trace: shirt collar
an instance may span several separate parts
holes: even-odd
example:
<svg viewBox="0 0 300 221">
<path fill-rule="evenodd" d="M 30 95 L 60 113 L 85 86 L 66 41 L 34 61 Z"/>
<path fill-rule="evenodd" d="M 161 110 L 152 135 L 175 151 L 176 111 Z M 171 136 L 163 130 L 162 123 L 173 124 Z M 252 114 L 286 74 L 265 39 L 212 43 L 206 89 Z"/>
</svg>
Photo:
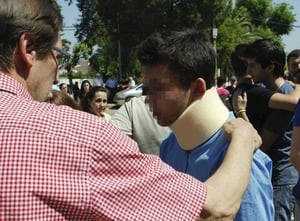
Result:
<svg viewBox="0 0 300 221">
<path fill-rule="evenodd" d="M 33 99 L 29 92 L 15 79 L 5 74 L 0 72 L 0 92 L 3 91 L 13 94 L 17 96 L 23 97 L 27 99 L 33 100 Z"/>
</svg>

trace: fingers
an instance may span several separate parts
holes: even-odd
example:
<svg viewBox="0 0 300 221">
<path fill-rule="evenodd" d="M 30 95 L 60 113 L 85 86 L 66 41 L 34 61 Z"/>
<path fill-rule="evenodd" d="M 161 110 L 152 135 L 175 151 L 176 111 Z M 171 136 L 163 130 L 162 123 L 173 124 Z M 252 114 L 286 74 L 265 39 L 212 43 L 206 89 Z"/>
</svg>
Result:
<svg viewBox="0 0 300 221">
<path fill-rule="evenodd" d="M 245 90 L 243 93 L 243 99 L 246 103 L 247 101 L 247 94 Z"/>
<path fill-rule="evenodd" d="M 245 92 L 241 89 L 237 89 L 234 93 L 232 97 L 232 104 L 235 112 L 236 111 L 241 110 L 245 110 L 247 105 L 247 96 L 246 92 Z"/>
<path fill-rule="evenodd" d="M 239 119 L 234 119 L 226 121 L 223 127 L 224 134 L 226 138 L 232 141 L 233 140 L 237 140 L 242 143 L 241 144 L 242 147 L 244 143 L 246 143 L 250 144 L 251 148 L 253 148 L 253 151 L 262 144 L 262 140 L 258 133 L 254 128 L 251 123 L 245 121 L 245 120 L 238 118 Z"/>
</svg>

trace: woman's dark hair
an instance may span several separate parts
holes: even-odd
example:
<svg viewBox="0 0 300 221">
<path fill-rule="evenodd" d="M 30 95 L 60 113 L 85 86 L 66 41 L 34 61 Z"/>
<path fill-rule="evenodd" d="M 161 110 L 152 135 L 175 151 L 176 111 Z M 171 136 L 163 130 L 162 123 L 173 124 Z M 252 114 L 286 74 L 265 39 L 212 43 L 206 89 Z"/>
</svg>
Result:
<svg viewBox="0 0 300 221">
<path fill-rule="evenodd" d="M 90 90 L 83 98 L 81 102 L 81 107 L 83 111 L 94 114 L 91 109 L 90 103 L 94 98 L 95 94 L 98 92 L 104 92 L 108 95 L 106 96 L 109 97 L 109 92 L 106 88 L 99 86 L 95 86 L 90 89 Z"/>
<path fill-rule="evenodd" d="M 247 61 L 245 57 L 245 52 L 248 46 L 248 44 L 240 44 L 238 45 L 237 45 L 231 55 L 231 62 L 235 75 L 241 77 L 246 75 L 247 69 Z"/>
<path fill-rule="evenodd" d="M 81 84 L 79 95 L 81 99 L 82 98 L 85 96 L 83 96 L 85 93 L 83 85 L 86 83 L 88 83 L 91 90 L 92 86 L 92 85 L 89 80 L 83 80 Z"/>
</svg>

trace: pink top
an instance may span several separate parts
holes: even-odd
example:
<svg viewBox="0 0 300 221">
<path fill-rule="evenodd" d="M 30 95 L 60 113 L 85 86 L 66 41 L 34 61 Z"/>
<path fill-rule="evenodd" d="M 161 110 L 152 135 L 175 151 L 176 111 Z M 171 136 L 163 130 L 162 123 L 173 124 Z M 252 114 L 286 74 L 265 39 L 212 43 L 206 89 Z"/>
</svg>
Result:
<svg viewBox="0 0 300 221">
<path fill-rule="evenodd" d="M 43 220 L 183 220 L 195 220 L 200 214 L 207 196 L 206 186 L 190 176 L 176 172 L 155 156 L 141 154 L 135 142 L 111 124 L 93 115 L 74 110 L 68 107 L 33 101 L 26 89 L 15 80 L 10 77 L 0 73 L 0 144 L 1 148 L 0 163 L 0 220 L 20 220 L 24 221 Z"/>
<path fill-rule="evenodd" d="M 229 95 L 230 93 L 228 90 L 223 87 L 219 87 L 221 88 L 217 88 L 217 92 L 219 96 L 224 95 Z"/>
</svg>

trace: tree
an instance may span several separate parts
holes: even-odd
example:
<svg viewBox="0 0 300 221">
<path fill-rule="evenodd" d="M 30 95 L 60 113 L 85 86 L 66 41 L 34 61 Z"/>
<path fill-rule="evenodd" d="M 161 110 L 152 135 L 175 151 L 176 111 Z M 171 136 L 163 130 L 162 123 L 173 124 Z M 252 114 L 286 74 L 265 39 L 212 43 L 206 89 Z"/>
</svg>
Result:
<svg viewBox="0 0 300 221">
<path fill-rule="evenodd" d="M 296 21 L 295 16 L 291 11 L 294 8 L 286 3 L 282 3 L 278 5 L 272 6 L 272 0 L 236 0 L 236 8 L 240 8 L 242 7 L 246 8 L 250 15 L 251 21 L 256 27 L 268 28 L 272 30 L 275 34 L 280 35 L 288 34 L 292 29 L 292 24 Z"/>
<path fill-rule="evenodd" d="M 291 13 L 292 7 L 285 3 L 273 6 L 271 0 L 237 0 L 234 8 L 232 4 L 232 0 L 148 0 L 144 1 L 136 0 L 77 0 L 77 5 L 82 14 L 82 16 L 76 28 L 75 34 L 79 41 L 85 44 L 89 47 L 95 49 L 90 61 L 94 71 L 103 71 L 106 75 L 110 75 L 122 72 L 123 76 L 129 73 L 134 73 L 138 74 L 140 66 L 136 58 L 135 51 L 138 44 L 150 34 L 156 31 L 179 30 L 188 27 L 202 29 L 209 34 L 214 26 L 219 30 L 217 47 L 218 55 L 218 65 L 226 75 L 231 73 L 229 57 L 235 45 L 252 41 L 258 38 L 268 37 L 280 39 L 281 35 L 289 33 L 295 20 L 295 16 Z"/>
<path fill-rule="evenodd" d="M 73 48 L 73 50 L 71 54 L 71 56 L 66 66 L 65 67 L 69 81 L 69 83 L 72 90 L 73 86 L 73 80 L 72 82 L 73 76 L 72 69 L 77 65 L 80 59 L 88 59 L 88 58 L 91 53 L 91 49 L 85 44 L 76 44 Z M 63 48 L 66 50 L 67 50 L 67 48 Z"/>
<path fill-rule="evenodd" d="M 269 18 L 267 22 L 268 27 L 272 30 L 275 34 L 280 35 L 288 34 L 292 29 L 292 25 L 295 21 L 296 23 L 295 15 L 290 11 L 294 8 L 291 6 L 290 6 L 286 3 L 281 3 L 273 8 L 272 13 Z"/>
<path fill-rule="evenodd" d="M 76 32 L 79 40 L 89 45 L 93 45 L 97 44 L 101 49 L 101 54 L 108 60 L 114 59 L 125 73 L 132 73 L 132 67 L 139 68 L 136 61 L 135 50 L 136 46 L 147 36 L 155 31 L 176 30 L 182 29 L 188 27 L 192 27 L 201 28 L 207 30 L 211 30 L 213 24 L 219 24 L 231 5 L 231 0 L 214 1 L 208 0 L 203 1 L 195 0 L 150 0 L 146 1 L 134 0 L 78 0 L 78 7 L 82 13 L 82 17 L 80 23 L 77 27 L 78 32 Z M 119 52 L 121 53 L 122 63 L 119 62 Z M 115 63 L 110 62 L 110 65 Z"/>
<path fill-rule="evenodd" d="M 230 76 L 234 73 L 231 66 L 230 55 L 234 49 L 236 45 L 243 43 L 249 43 L 255 40 L 262 38 L 269 38 L 276 39 L 280 42 L 280 38 L 268 28 L 264 28 L 258 27 L 251 23 L 251 19 L 248 12 L 246 8 L 242 7 L 236 8 L 232 11 L 231 17 L 226 18 L 223 23 L 219 27 L 219 34 L 217 47 L 218 57 L 218 67 L 222 70 L 221 74 L 225 76 Z"/>
</svg>

